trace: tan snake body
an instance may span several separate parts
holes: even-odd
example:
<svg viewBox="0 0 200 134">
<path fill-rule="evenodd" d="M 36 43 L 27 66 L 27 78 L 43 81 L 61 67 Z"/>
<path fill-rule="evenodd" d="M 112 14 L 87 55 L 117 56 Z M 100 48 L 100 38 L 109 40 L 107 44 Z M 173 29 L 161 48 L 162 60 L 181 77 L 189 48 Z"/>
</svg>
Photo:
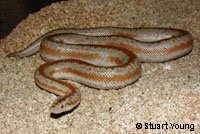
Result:
<svg viewBox="0 0 200 134">
<path fill-rule="evenodd" d="M 28 47 L 20 51 L 8 55 L 7 57 L 12 57 L 21 58 L 33 55 L 40 50 L 41 57 L 47 62 L 39 67 L 35 72 L 35 83 L 42 88 L 60 96 L 53 104 L 50 109 L 52 113 L 56 114 L 71 110 L 79 104 L 81 99 L 81 95 L 78 89 L 73 84 L 62 81 L 62 79 L 69 79 L 95 88 L 104 89 L 116 89 L 124 87 L 133 83 L 141 76 L 141 66 L 140 62 L 164 62 L 178 58 L 187 54 L 192 50 L 192 44 L 193 40 L 191 34 L 183 30 L 162 28 L 144 28 L 140 29 L 118 28 L 114 28 L 106 27 L 108 28 L 80 29 L 57 29 L 46 34 L 39 38 Z"/>
</svg>

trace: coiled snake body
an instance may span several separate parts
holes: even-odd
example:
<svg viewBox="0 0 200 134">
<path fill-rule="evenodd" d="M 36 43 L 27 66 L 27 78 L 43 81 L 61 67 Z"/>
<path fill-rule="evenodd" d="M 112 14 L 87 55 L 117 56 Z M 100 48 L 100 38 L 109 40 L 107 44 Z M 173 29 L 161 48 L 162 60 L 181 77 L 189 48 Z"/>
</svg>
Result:
<svg viewBox="0 0 200 134">
<path fill-rule="evenodd" d="M 39 38 L 28 47 L 20 51 L 8 55 L 7 57 L 12 57 L 21 58 L 30 56 L 40 51 L 41 56 L 47 63 L 43 64 L 36 70 L 34 75 L 36 84 L 42 88 L 60 96 L 58 98 L 53 104 L 50 109 L 52 113 L 56 114 L 71 110 L 79 104 L 81 99 L 81 95 L 79 90 L 73 84 L 62 81 L 62 79 L 69 79 L 95 88 L 106 89 L 115 89 L 124 87 L 136 81 L 141 76 L 141 62 L 165 62 L 184 56 L 192 50 L 192 42 L 193 40 L 191 34 L 183 30 L 162 28 L 144 28 L 140 29 L 118 28 L 106 27 L 108 28 L 80 29 L 58 29 L 50 32 Z"/>
</svg>

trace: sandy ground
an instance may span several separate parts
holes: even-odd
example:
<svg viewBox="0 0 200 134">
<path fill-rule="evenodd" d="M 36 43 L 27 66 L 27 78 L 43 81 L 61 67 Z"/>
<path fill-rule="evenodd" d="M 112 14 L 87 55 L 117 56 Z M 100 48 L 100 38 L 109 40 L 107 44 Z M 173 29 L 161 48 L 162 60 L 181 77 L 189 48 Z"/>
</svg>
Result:
<svg viewBox="0 0 200 134">
<path fill-rule="evenodd" d="M 200 133 L 200 37 L 200 0 L 194 0 L 192 1 L 186 0 L 110 0 L 71 0 L 64 2 L 56 3 L 44 8 L 40 11 L 30 15 L 24 20 L 4 39 L 0 40 L 0 133 L 12 134 L 33 134 L 38 133 L 45 134 L 49 133 L 54 134 L 115 134 L 152 133 L 156 134 L 165 133 L 189 133 L 191 134 Z M 57 96 L 41 89 L 34 84 L 33 73 L 38 66 L 44 63 L 38 54 L 30 57 L 19 60 L 13 60 L 5 58 L 6 54 L 19 50 L 27 46 L 36 39 L 43 34 L 54 29 L 65 27 L 66 28 L 103 27 L 104 26 L 131 27 L 167 27 L 183 29 L 192 33 L 194 40 L 194 44 L 193 51 L 186 56 L 166 63 L 146 63 L 142 64 L 142 77 L 135 83 L 125 88 L 118 90 L 109 90 L 109 91 L 93 89 L 80 84 L 76 84 L 79 88 L 82 94 L 82 100 L 80 105 L 73 111 L 58 118 L 52 117 L 49 112 L 49 108 Z M 137 129 L 138 123 L 142 123 L 142 129 Z M 155 127 L 160 125 L 160 128 L 152 129 L 150 123 Z"/>
</svg>

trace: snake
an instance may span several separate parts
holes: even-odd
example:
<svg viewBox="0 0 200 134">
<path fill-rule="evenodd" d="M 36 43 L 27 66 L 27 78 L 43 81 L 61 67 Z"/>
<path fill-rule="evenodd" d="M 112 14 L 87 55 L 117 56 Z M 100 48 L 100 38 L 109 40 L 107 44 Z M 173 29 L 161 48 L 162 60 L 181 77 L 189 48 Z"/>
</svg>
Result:
<svg viewBox="0 0 200 134">
<path fill-rule="evenodd" d="M 57 95 L 58 97 L 53 103 L 50 108 L 50 112 L 53 114 L 58 114 L 70 111 L 76 108 L 81 103 L 81 94 L 78 88 L 71 80 L 96 89 L 119 89 L 130 85 L 136 81 L 141 77 L 141 62 L 166 62 L 174 60 L 187 54 L 193 49 L 193 40 L 192 35 L 188 32 L 180 29 L 166 28 L 131 28 L 109 27 L 99 27 L 97 28 L 64 28 L 51 31 L 43 35 L 37 39 L 27 47 L 19 51 L 7 55 L 7 57 L 19 59 L 33 55 L 39 52 L 42 59 L 47 62 L 37 68 L 34 74 L 35 83 L 41 88 Z"/>
</svg>

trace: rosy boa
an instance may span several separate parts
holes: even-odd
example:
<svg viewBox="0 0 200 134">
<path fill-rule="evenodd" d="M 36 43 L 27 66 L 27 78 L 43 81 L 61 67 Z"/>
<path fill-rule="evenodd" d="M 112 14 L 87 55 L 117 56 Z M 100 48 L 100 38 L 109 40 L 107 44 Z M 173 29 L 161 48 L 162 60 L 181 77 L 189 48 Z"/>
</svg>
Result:
<svg viewBox="0 0 200 134">
<path fill-rule="evenodd" d="M 8 55 L 7 57 L 12 57 L 21 58 L 30 56 L 40 51 L 41 57 L 48 62 L 40 66 L 35 72 L 35 81 L 38 86 L 60 96 L 53 104 L 50 109 L 52 113 L 57 114 L 74 109 L 80 102 L 81 98 L 80 92 L 74 84 L 62 81 L 62 79 L 69 79 L 95 88 L 104 89 L 116 89 L 124 87 L 133 83 L 141 76 L 141 62 L 164 62 L 172 60 L 188 54 L 192 49 L 193 40 L 191 34 L 182 30 L 166 28 L 141 28 L 135 29 L 106 27 L 108 28 L 80 29 L 58 29 L 50 32 L 42 36 L 25 49 Z"/>
</svg>

